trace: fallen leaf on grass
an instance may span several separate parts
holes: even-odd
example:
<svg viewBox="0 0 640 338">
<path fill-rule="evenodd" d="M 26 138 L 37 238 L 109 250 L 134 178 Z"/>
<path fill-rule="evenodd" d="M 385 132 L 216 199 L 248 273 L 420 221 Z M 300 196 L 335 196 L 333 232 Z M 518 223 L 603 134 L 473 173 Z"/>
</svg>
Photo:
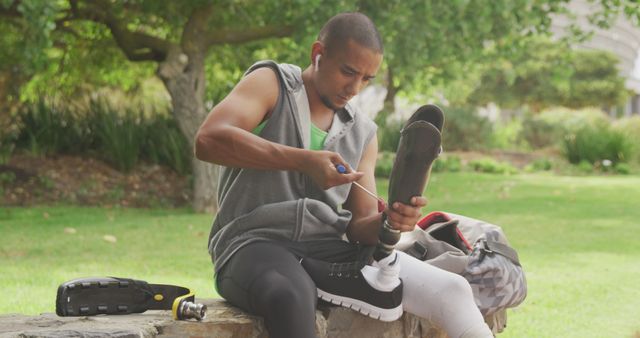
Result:
<svg viewBox="0 0 640 338">
<path fill-rule="evenodd" d="M 103 241 L 104 240 L 111 243 L 115 243 L 117 242 L 117 238 L 115 236 L 111 235 L 104 235 L 103 237 Z"/>
<path fill-rule="evenodd" d="M 77 233 L 77 230 L 74 228 L 69 227 L 65 227 L 64 229 L 64 233 L 69 234 L 73 234 Z"/>
</svg>

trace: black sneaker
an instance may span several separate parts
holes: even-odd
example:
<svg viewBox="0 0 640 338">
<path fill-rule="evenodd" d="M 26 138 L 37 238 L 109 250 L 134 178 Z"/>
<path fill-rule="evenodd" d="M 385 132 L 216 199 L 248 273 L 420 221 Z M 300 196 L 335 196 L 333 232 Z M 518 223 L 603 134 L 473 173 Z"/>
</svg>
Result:
<svg viewBox="0 0 640 338">
<path fill-rule="evenodd" d="M 355 310 L 370 317 L 383 321 L 394 321 L 401 317 L 403 312 L 402 305 L 402 282 L 398 278 L 396 285 L 381 287 L 376 287 L 379 268 L 364 264 L 363 262 L 331 263 L 310 258 L 303 258 L 301 263 L 316 285 L 319 298 L 323 300 Z"/>
</svg>

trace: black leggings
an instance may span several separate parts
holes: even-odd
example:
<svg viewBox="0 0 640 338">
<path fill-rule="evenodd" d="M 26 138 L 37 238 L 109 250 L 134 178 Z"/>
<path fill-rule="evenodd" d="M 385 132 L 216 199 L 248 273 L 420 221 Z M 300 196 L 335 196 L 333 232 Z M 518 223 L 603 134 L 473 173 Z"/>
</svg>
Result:
<svg viewBox="0 0 640 338">
<path fill-rule="evenodd" d="M 314 283 L 299 262 L 301 257 L 308 256 L 333 262 L 344 261 L 357 258 L 357 246 L 341 241 L 323 241 L 303 244 L 297 243 L 255 242 L 247 245 L 236 252 L 216 276 L 218 293 L 232 304 L 250 313 L 263 317 L 270 338 L 287 337 L 315 337 L 315 315 L 317 300 L 317 290 Z"/>
</svg>

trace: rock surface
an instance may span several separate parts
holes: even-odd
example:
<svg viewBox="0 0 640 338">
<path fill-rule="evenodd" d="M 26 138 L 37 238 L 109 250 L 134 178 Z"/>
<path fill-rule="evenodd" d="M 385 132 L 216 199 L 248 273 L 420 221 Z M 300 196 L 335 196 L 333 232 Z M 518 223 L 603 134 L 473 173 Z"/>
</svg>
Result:
<svg viewBox="0 0 640 338">
<path fill-rule="evenodd" d="M 72 337 L 95 338 L 136 338 L 169 337 L 262 338 L 268 337 L 261 319 L 247 314 L 219 299 L 200 299 L 196 301 L 208 305 L 207 316 L 202 322 L 173 320 L 170 311 L 148 311 L 142 314 L 134 314 L 122 316 L 62 317 L 49 313 L 38 316 L 28 316 L 16 314 L 0 315 L 0 338 L 45 338 Z M 427 321 L 405 313 L 398 321 L 387 323 L 369 318 L 349 309 L 320 304 L 316 319 L 316 330 L 319 337 L 326 338 L 387 338 L 396 337 L 419 338 L 445 338 L 446 334 L 432 325 Z"/>
</svg>

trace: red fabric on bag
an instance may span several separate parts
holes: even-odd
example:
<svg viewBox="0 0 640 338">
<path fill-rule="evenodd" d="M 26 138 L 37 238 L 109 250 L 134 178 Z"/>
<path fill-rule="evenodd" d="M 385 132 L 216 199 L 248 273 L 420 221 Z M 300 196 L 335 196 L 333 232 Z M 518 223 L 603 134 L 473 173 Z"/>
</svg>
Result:
<svg viewBox="0 0 640 338">
<path fill-rule="evenodd" d="M 417 224 L 421 229 L 425 230 L 431 225 L 436 223 L 440 223 L 450 221 L 451 219 L 446 213 L 435 211 L 428 214 L 420 220 L 419 220 Z M 456 231 L 459 237 L 463 242 L 468 249 L 473 250 L 471 245 L 464 236 L 460 230 L 460 229 L 456 228 Z"/>
</svg>

